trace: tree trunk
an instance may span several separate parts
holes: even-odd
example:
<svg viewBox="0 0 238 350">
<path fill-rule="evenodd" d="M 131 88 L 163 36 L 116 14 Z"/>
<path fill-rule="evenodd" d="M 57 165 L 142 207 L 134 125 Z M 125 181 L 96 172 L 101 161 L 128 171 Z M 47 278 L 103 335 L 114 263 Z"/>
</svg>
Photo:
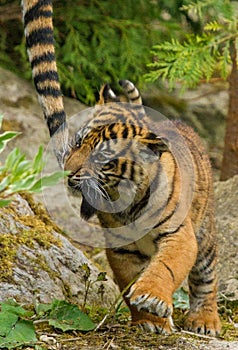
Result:
<svg viewBox="0 0 238 350">
<path fill-rule="evenodd" d="M 237 57 L 235 43 L 231 42 L 231 48 L 232 70 L 229 79 L 229 106 L 227 119 L 226 124 L 226 129 L 224 150 L 223 157 L 220 180 L 226 180 L 237 174 L 238 174 L 238 78 L 237 61 Z"/>
</svg>

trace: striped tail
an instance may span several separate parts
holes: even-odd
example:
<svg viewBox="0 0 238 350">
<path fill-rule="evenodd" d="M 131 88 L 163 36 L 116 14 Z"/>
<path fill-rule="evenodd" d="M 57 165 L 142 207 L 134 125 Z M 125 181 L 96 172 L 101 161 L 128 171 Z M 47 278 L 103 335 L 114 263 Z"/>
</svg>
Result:
<svg viewBox="0 0 238 350">
<path fill-rule="evenodd" d="M 56 156 L 60 165 L 62 165 L 64 155 L 67 151 L 68 137 L 68 129 L 66 123 L 66 117 L 59 80 L 56 63 L 53 32 L 52 13 L 52 0 L 22 0 L 23 16 L 24 25 L 25 29 L 26 43 L 29 60 L 31 64 L 33 77 L 39 101 L 45 117 L 51 138 L 53 135 L 53 145 Z"/>
<path fill-rule="evenodd" d="M 142 105 L 142 99 L 139 91 L 134 85 L 131 81 L 127 80 L 120 80 L 119 83 L 125 92 L 129 100 L 129 102 L 136 104 Z"/>
</svg>

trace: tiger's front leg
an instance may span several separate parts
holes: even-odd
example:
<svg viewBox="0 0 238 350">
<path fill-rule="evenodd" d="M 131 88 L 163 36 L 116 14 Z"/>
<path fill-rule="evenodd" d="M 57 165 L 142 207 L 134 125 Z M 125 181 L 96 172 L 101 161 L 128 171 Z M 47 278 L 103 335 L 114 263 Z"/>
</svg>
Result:
<svg viewBox="0 0 238 350">
<path fill-rule="evenodd" d="M 172 318 L 161 318 L 157 316 L 142 310 L 138 310 L 136 306 L 131 305 L 129 298 L 125 295 L 129 293 L 126 289 L 131 283 L 133 281 L 140 275 L 141 271 L 147 268 L 150 261 L 150 257 L 142 254 L 137 250 L 135 244 L 131 244 L 128 248 L 128 246 L 122 248 L 110 249 L 106 249 L 108 260 L 113 271 L 117 282 L 121 291 L 126 290 L 123 296 L 127 304 L 130 309 L 132 318 L 132 325 L 139 325 L 143 330 L 158 333 L 166 334 L 171 333 L 173 326 Z"/>
<path fill-rule="evenodd" d="M 171 318 L 173 310 L 172 301 L 173 292 L 178 288 L 194 265 L 197 255 L 197 243 L 190 219 L 186 219 L 183 226 L 179 227 L 177 232 L 169 235 L 159 241 L 158 250 L 148 266 L 131 288 L 128 296 L 130 305 L 136 308 L 138 312 L 145 312 L 150 315 L 149 322 L 154 316 L 158 317 L 165 321 L 169 321 Z M 143 319 L 137 321 L 137 323 L 145 323 Z"/>
<path fill-rule="evenodd" d="M 140 276 L 130 289 L 129 294 L 123 297 L 131 310 L 132 318 L 132 324 L 139 325 L 144 329 L 148 331 L 160 333 L 171 333 L 173 329 L 172 314 L 172 295 L 188 274 L 194 264 L 197 254 L 197 244 L 193 229 L 189 219 L 176 232 L 168 236 L 159 242 L 157 252 L 151 259 L 147 259 L 138 253 L 136 254 L 118 254 L 124 249 L 112 250 L 107 250 L 107 256 L 110 264 L 113 270 L 121 291 L 134 279 L 142 272 Z"/>
</svg>

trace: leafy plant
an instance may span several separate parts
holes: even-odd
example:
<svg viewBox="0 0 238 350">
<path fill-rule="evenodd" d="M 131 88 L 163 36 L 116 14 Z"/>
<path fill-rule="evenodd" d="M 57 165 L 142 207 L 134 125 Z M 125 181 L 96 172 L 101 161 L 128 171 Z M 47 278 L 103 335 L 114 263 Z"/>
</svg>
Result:
<svg viewBox="0 0 238 350">
<path fill-rule="evenodd" d="M 163 38 L 169 38 L 172 32 L 178 34 L 180 27 L 181 18 L 176 1 L 153 1 L 149 0 L 139 1 L 134 0 L 118 2 L 92 0 L 88 2 L 79 0 L 63 0 L 54 2 L 54 10 L 53 14 L 57 61 L 63 94 L 72 96 L 87 104 L 94 104 L 96 96 L 101 85 L 106 82 L 116 82 L 120 79 L 125 78 L 129 79 L 138 85 L 142 83 L 142 77 L 146 70 L 146 64 L 150 58 L 150 47 Z M 2 16 L 2 25 L 0 22 L 0 64 L 9 69 L 15 70 L 20 76 L 31 80 L 31 69 L 27 59 L 22 24 L 18 16 L 13 22 Z M 11 12 L 10 4 L 2 8 L 2 13 L 6 9 Z M 165 12 L 169 14 L 171 21 L 166 19 Z"/>
<path fill-rule="evenodd" d="M 21 193 L 22 191 L 26 191 L 30 193 L 39 192 L 46 187 L 52 186 L 58 183 L 58 181 L 64 177 L 67 173 L 63 171 L 58 171 L 52 174 L 39 177 L 44 166 L 43 155 L 43 147 L 40 146 L 36 155 L 32 161 L 26 159 L 26 157 L 18 148 L 14 148 L 7 156 L 4 164 L 0 164 L 0 207 L 6 206 L 12 201 L 12 196 L 16 193 Z M 0 153 L 3 152 L 8 142 L 14 139 L 20 133 L 11 131 L 6 131 L 0 135 Z M 0 115 L 0 128 L 1 126 L 3 117 Z"/>
<path fill-rule="evenodd" d="M 8 301 L 1 303 L 0 322 L 0 348 L 10 349 L 17 348 L 22 345 L 29 344 L 33 343 L 37 341 L 36 335 L 33 323 L 34 322 L 25 318 L 32 316 L 32 313 L 26 310 L 12 300 L 8 300 Z"/>
<path fill-rule="evenodd" d="M 160 78 L 169 80 L 170 89 L 174 87 L 176 81 L 182 82 L 182 90 L 188 87 L 193 87 L 204 78 L 208 81 L 213 77 L 219 76 L 223 79 L 227 79 L 229 84 L 229 105 L 226 123 L 223 157 L 221 168 L 220 180 L 226 180 L 238 174 L 238 149 L 237 145 L 238 123 L 238 106 L 237 89 L 238 91 L 237 47 L 238 29 L 237 31 L 238 11 L 237 2 L 226 0 L 199 0 L 182 7 L 184 11 L 191 12 L 200 19 L 203 27 L 203 33 L 195 35 L 189 34 L 183 42 L 173 38 L 170 42 L 167 41 L 155 46 L 152 52 L 154 58 L 153 62 L 149 64 L 150 71 L 146 76 L 147 81 L 154 81 Z"/>
<path fill-rule="evenodd" d="M 179 288 L 173 295 L 173 302 L 174 308 L 176 308 L 180 309 L 185 310 L 189 309 L 190 306 L 189 301 L 189 296 L 187 292 L 182 288 Z"/>
<path fill-rule="evenodd" d="M 82 309 L 84 312 L 86 304 L 89 291 L 90 288 L 94 283 L 102 281 L 100 282 L 102 282 L 107 280 L 106 276 L 106 272 L 100 272 L 97 277 L 94 281 L 90 279 L 91 273 L 91 271 L 89 266 L 87 265 L 89 264 L 84 263 L 83 265 L 82 263 L 81 269 L 82 269 L 84 273 L 83 277 L 85 285 L 85 289 L 84 298 L 82 306 Z M 98 294 L 101 294 L 102 299 L 103 297 L 104 291 L 104 287 L 101 283 L 98 290 Z"/>
<path fill-rule="evenodd" d="M 191 12 L 203 22 L 203 32 L 197 35 L 191 34 L 187 34 L 186 39 L 182 41 L 173 38 L 170 42 L 166 41 L 154 46 L 152 52 L 154 61 L 148 65 L 150 71 L 146 76 L 147 81 L 154 81 L 160 78 L 169 80 L 170 88 L 174 87 L 176 82 L 181 81 L 184 88 L 193 87 L 202 79 L 210 80 L 214 73 L 219 74 L 225 80 L 230 72 L 231 55 L 232 44 L 238 36 L 237 25 L 237 7 L 233 2 L 220 0 L 200 0 L 181 7 L 183 11 Z"/>
<path fill-rule="evenodd" d="M 47 305 L 43 304 L 39 304 L 36 309 L 37 313 L 44 316 L 43 320 L 48 322 L 52 326 L 63 331 L 63 332 L 71 330 L 88 331 L 93 330 L 96 326 L 86 314 L 80 310 L 78 306 L 69 303 L 63 300 L 54 300 L 52 303 Z"/>
<path fill-rule="evenodd" d="M 36 305 L 36 314 L 25 309 L 13 300 L 10 299 L 0 304 L 1 308 L 0 315 L 0 348 L 9 349 L 19 348 L 20 346 L 27 345 L 36 345 L 36 349 L 39 348 L 36 344 L 38 341 L 35 327 L 38 323 L 45 322 L 57 329 L 63 330 L 63 332 L 72 330 L 89 331 L 94 329 L 95 325 L 86 314 L 81 311 L 78 307 L 63 300 L 55 300 L 50 304 L 40 304 Z"/>
</svg>

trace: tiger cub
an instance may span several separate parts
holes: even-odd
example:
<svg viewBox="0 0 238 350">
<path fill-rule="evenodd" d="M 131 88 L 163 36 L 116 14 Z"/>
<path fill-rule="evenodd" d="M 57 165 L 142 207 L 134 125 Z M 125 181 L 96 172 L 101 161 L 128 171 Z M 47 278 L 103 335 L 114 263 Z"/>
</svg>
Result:
<svg viewBox="0 0 238 350">
<path fill-rule="evenodd" d="M 32 67 L 35 85 L 50 133 L 55 142 L 55 152 L 59 162 L 69 172 L 68 185 L 75 194 L 82 193 L 81 216 L 87 220 L 96 213 L 104 230 L 107 247 L 106 251 L 109 262 L 121 291 L 128 289 L 124 296 L 132 315 L 132 323 L 148 331 L 160 333 L 171 333 L 173 329 L 172 314 L 172 295 L 187 276 L 190 290 L 190 311 L 187 318 L 186 328 L 195 332 L 210 335 L 219 335 L 220 325 L 216 300 L 216 239 L 214 223 L 212 181 L 209 160 L 199 138 L 191 128 L 178 121 L 172 122 L 162 120 L 158 125 L 149 118 L 146 108 L 142 107 L 140 94 L 131 82 L 124 80 L 120 82 L 129 99 L 128 104 L 118 102 L 118 99 L 107 84 L 101 89 L 99 102 L 90 121 L 75 134 L 73 141 L 69 146 L 67 142 L 67 127 L 55 60 L 54 51 L 52 17 L 52 2 L 48 0 L 22 0 L 26 38 L 29 57 Z"/>
<path fill-rule="evenodd" d="M 190 292 L 190 311 L 187 319 L 186 328 L 192 331 L 215 336 L 220 333 L 220 325 L 216 300 L 216 243 L 213 207 L 212 180 L 209 160 L 199 138 L 191 128 L 178 121 L 172 122 L 162 121 L 159 129 L 148 117 L 143 108 L 138 90 L 128 81 L 121 81 L 131 103 L 135 103 L 133 107 L 118 103 L 109 86 L 104 86 L 100 94 L 100 105 L 95 108 L 95 115 L 86 126 L 76 133 L 74 145 L 65 160 L 65 169 L 71 171 L 68 182 L 75 192 L 81 191 L 83 198 L 81 209 L 81 214 L 86 220 L 96 213 L 105 232 L 107 243 L 107 257 L 121 291 L 135 281 L 124 298 L 131 311 L 133 324 L 138 324 L 144 329 L 152 332 L 169 333 L 173 330 L 172 315 L 172 295 L 188 275 Z M 133 199 L 128 207 L 113 211 L 104 206 L 96 206 L 97 196 L 105 197 L 114 201 L 118 199 L 118 185 L 125 179 L 130 180 L 134 186 L 131 195 Z M 187 157 L 189 162 L 182 171 L 175 158 L 177 142 L 180 136 L 183 140 L 192 158 L 182 149 L 181 157 Z M 192 187 L 192 197 L 188 207 L 182 192 L 189 192 L 189 187 Z M 193 184 L 186 175 L 192 167 Z M 176 141 L 173 150 L 171 150 L 173 142 L 172 137 Z M 108 103 L 103 105 L 104 97 Z M 141 165 L 143 158 L 147 161 Z"/>
</svg>

